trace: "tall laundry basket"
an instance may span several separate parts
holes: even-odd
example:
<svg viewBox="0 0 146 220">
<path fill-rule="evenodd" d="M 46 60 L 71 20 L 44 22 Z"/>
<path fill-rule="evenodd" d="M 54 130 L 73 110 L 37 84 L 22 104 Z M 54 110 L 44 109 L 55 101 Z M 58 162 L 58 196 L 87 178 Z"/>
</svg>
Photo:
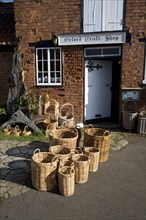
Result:
<svg viewBox="0 0 146 220">
<path fill-rule="evenodd" d="M 124 102 L 122 106 L 123 114 L 123 119 L 122 117 L 123 123 L 123 128 L 128 130 L 132 130 L 135 129 L 137 120 L 138 113 L 137 108 L 137 106 L 135 102 L 131 100 L 128 100 Z M 125 108 L 128 103 L 130 104 L 131 102 L 132 109 L 129 109 L 125 110 Z"/>
</svg>

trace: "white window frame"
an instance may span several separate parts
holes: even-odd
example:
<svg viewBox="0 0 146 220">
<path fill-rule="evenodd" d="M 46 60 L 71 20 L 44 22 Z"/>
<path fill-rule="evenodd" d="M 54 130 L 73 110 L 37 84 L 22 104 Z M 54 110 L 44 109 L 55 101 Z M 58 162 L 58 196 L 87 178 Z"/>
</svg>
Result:
<svg viewBox="0 0 146 220">
<path fill-rule="evenodd" d="M 62 84 L 62 52 L 61 47 L 40 47 L 36 48 L 36 80 L 37 86 L 61 86 Z M 42 55 L 42 59 L 39 60 L 38 57 L 38 50 L 47 50 L 47 60 L 44 60 Z M 56 52 L 59 48 L 60 52 L 60 59 L 56 59 Z M 54 50 L 54 59 L 51 60 L 50 57 L 50 51 L 53 50 Z M 54 71 L 51 71 L 51 66 L 50 61 L 54 62 Z M 39 71 L 39 67 L 38 62 L 42 62 L 42 69 L 43 70 Z M 45 72 L 44 67 L 44 61 L 47 61 L 47 69 Z M 59 71 L 56 70 L 57 62 L 58 61 L 60 61 L 59 70 Z M 57 82 L 57 74 L 59 75 L 58 80 L 59 78 L 59 82 Z M 45 83 L 45 76 L 47 81 Z M 40 78 L 41 80 L 41 81 L 39 80 Z M 53 74 L 52 76 L 50 75 Z M 54 78 L 53 76 L 54 74 Z"/>
<path fill-rule="evenodd" d="M 84 49 L 84 57 L 106 57 L 113 56 L 111 57 L 116 56 L 120 56 L 121 54 L 121 47 L 119 46 L 114 46 L 110 47 L 89 47 Z M 89 49 L 93 50 L 91 49 L 101 49 L 101 55 L 86 55 L 86 50 L 87 50 Z M 106 49 L 115 49 L 113 48 L 117 49 L 118 47 L 119 51 L 119 54 L 105 54 L 107 55 L 103 54 L 103 50 Z"/>
</svg>

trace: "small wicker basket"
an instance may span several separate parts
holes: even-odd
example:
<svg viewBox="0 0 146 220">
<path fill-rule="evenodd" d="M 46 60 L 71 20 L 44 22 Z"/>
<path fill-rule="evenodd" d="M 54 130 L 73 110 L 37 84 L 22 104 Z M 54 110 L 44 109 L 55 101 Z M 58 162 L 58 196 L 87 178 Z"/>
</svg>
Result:
<svg viewBox="0 0 146 220">
<path fill-rule="evenodd" d="M 68 160 L 71 156 L 71 150 L 69 148 L 62 145 L 53 145 L 55 146 L 50 146 L 49 149 L 50 152 L 58 157 L 59 160 Z"/>
<path fill-rule="evenodd" d="M 75 181 L 76 183 L 80 183 L 80 184 L 84 183 L 88 181 L 89 169 L 89 157 L 87 155 L 83 154 L 79 155 L 81 154 L 75 154 L 73 155 L 72 156 L 72 161 L 74 162 L 75 168 Z"/>
<path fill-rule="evenodd" d="M 24 128 L 24 129 L 21 134 L 21 135 L 26 137 L 27 136 L 31 135 L 32 133 L 28 126 L 26 125 Z"/>
<path fill-rule="evenodd" d="M 10 135 L 12 133 L 12 129 L 11 125 L 6 125 L 8 126 L 1 131 L 6 135 Z"/>
<path fill-rule="evenodd" d="M 89 170 L 91 172 L 96 172 L 98 170 L 99 162 L 99 150 L 97 148 L 93 147 L 86 147 L 83 149 L 84 153 L 84 154 L 88 155 L 90 159 Z"/>
<path fill-rule="evenodd" d="M 67 127 L 75 127 L 74 116 L 74 106 L 70 103 L 65 103 L 65 104 L 61 106 L 60 110 L 60 114 L 59 119 L 60 125 L 64 124 L 66 128 Z"/>
<path fill-rule="evenodd" d="M 59 187 L 59 191 L 61 195 L 66 196 L 70 196 L 74 194 L 75 186 L 75 171 L 73 167 L 63 166 L 58 169 L 58 175 Z"/>
<path fill-rule="evenodd" d="M 56 156 L 49 152 L 40 152 L 40 149 L 36 149 L 33 154 L 31 162 L 31 174 L 32 184 L 35 189 L 42 191 L 49 191 L 55 188 L 56 187 L 57 177 L 57 169 L 58 159 Z"/>
<path fill-rule="evenodd" d="M 12 132 L 13 135 L 16 136 L 20 136 L 21 132 L 20 127 L 19 129 L 19 125 L 16 125 L 13 131 Z"/>
</svg>

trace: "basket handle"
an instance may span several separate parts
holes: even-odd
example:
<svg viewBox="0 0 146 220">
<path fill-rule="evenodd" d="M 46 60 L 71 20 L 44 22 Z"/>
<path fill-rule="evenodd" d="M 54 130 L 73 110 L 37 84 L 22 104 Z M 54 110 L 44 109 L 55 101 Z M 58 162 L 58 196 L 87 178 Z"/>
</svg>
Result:
<svg viewBox="0 0 146 220">
<path fill-rule="evenodd" d="M 103 137 L 109 135 L 110 132 L 107 130 L 103 133 Z"/>
<path fill-rule="evenodd" d="M 94 125 L 90 124 L 89 123 L 88 128 L 93 128 L 93 126 Z"/>
<path fill-rule="evenodd" d="M 66 103 L 62 105 L 60 109 L 60 115 L 62 116 L 61 112 L 63 108 L 67 106 L 68 105 L 70 105 L 72 110 L 72 114 L 74 115 L 74 106 L 70 103 Z"/>
<path fill-rule="evenodd" d="M 58 160 L 58 157 L 57 156 L 53 157 L 53 158 L 51 162 L 52 163 Z"/>
<path fill-rule="evenodd" d="M 123 101 L 122 110 L 124 111 L 125 104 L 129 102 L 132 102 L 133 103 L 135 108 L 135 113 L 137 111 L 137 107 L 136 102 L 135 102 L 132 100 L 128 100 L 124 102 Z"/>
<path fill-rule="evenodd" d="M 33 154 L 34 156 L 37 152 L 40 153 L 40 149 L 38 148 L 34 150 Z"/>
<path fill-rule="evenodd" d="M 55 99 L 50 99 L 50 103 L 51 101 L 55 102 L 56 106 L 58 103 Z"/>
</svg>

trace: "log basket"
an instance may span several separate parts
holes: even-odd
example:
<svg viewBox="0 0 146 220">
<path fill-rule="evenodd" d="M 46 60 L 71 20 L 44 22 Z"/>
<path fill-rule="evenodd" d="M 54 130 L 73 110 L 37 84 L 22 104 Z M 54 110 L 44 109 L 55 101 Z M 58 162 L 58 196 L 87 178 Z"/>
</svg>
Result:
<svg viewBox="0 0 146 220">
<path fill-rule="evenodd" d="M 36 149 L 33 154 L 31 162 L 31 174 L 32 184 L 35 189 L 42 191 L 49 191 L 55 188 L 56 187 L 57 179 L 57 170 L 58 160 L 57 156 L 56 156 L 49 152 L 40 152 L 40 149 Z"/>
</svg>

